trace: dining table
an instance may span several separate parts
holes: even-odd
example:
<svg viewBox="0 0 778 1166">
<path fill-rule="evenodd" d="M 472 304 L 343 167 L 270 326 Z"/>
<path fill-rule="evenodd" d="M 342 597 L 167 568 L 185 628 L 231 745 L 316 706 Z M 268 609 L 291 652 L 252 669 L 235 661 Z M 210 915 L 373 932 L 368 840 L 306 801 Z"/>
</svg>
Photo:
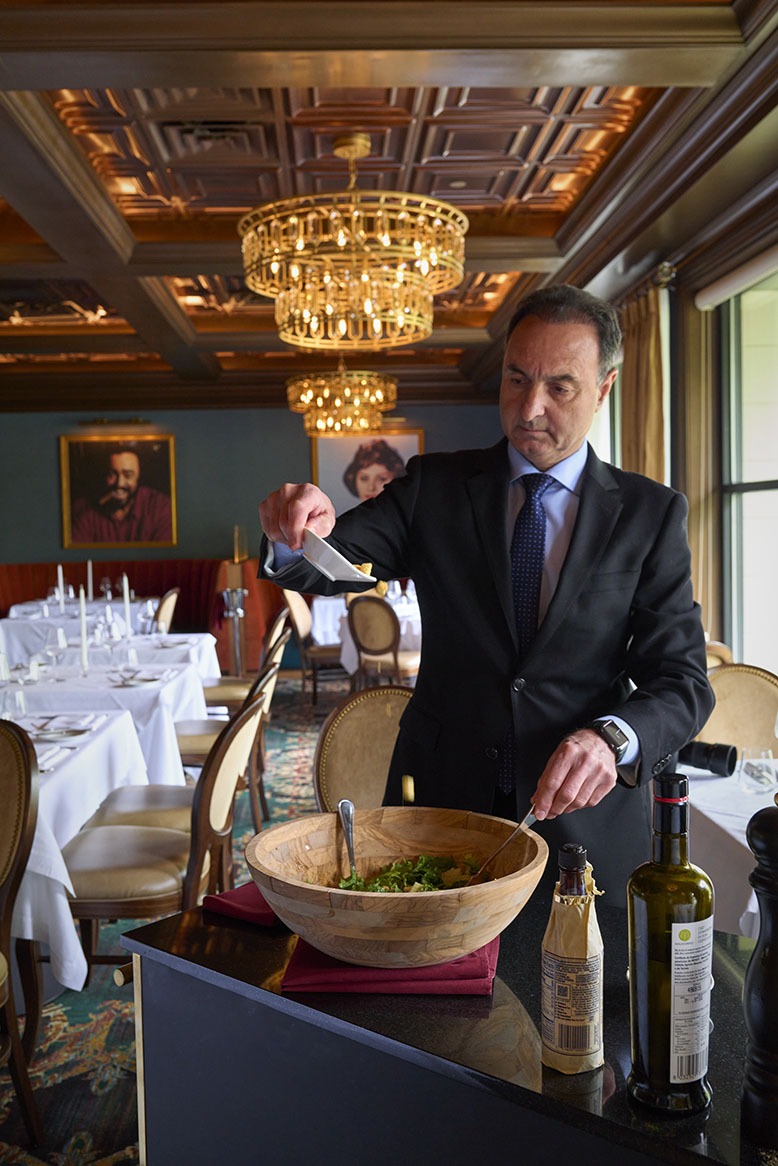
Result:
<svg viewBox="0 0 778 1166">
<path fill-rule="evenodd" d="M 127 709 L 132 717 L 151 781 L 156 783 L 185 784 L 185 776 L 175 730 L 175 721 L 204 719 L 207 713 L 201 678 L 195 666 L 188 663 L 142 665 L 122 672 L 109 666 L 90 666 L 85 676 L 78 666 L 58 665 L 41 670 L 36 681 L 21 685 L 26 712 L 34 714 L 59 713 L 88 713 Z M 16 697 L 19 686 L 12 683 L 1 691 Z"/>
<path fill-rule="evenodd" d="M 332 596 L 316 596 L 313 600 L 311 610 L 312 625 L 311 634 L 315 643 L 322 644 L 341 643 L 340 663 L 347 673 L 354 675 L 358 668 L 358 653 L 349 629 L 346 600 L 342 595 Z M 400 649 L 420 651 L 422 630 L 419 605 L 413 590 L 400 591 L 399 586 L 385 597 L 397 615 L 400 626 Z"/>
<path fill-rule="evenodd" d="M 678 765 L 678 771 L 688 774 L 689 780 L 691 811 L 690 820 L 690 860 L 706 872 L 714 883 L 715 897 L 715 925 L 718 930 L 755 938 L 759 928 L 759 912 L 757 900 L 748 878 L 756 867 L 756 859 L 748 845 L 746 834 L 749 821 L 758 810 L 773 805 L 778 786 L 774 785 L 758 793 L 747 792 L 741 788 L 737 774 L 722 776 L 685 765 Z"/>
<path fill-rule="evenodd" d="M 148 784 L 148 770 L 132 717 L 128 709 L 108 709 L 98 712 L 61 712 L 31 713 L 14 719 L 30 736 L 37 757 L 40 775 L 37 820 L 30 855 L 17 895 L 10 931 L 14 937 L 37 940 L 48 947 L 52 977 L 60 985 L 80 991 L 86 979 L 87 967 L 67 895 L 74 890 L 61 851 L 113 789 L 132 784 Z"/>
<path fill-rule="evenodd" d="M 10 666 L 23 664 L 33 656 L 44 652 L 51 635 L 61 628 L 69 641 L 80 635 L 80 613 L 78 601 L 66 600 L 64 611 L 60 610 L 58 603 L 40 600 L 12 605 L 6 618 L 0 620 L 0 651 L 4 652 Z M 93 601 L 85 603 L 87 634 L 93 641 L 97 634 L 109 640 L 113 626 L 120 635 L 125 636 L 127 631 L 123 604 L 119 601 Z M 136 632 L 149 625 L 144 623 L 147 601 L 134 600 L 130 605 L 131 632 Z"/>
<path fill-rule="evenodd" d="M 88 643 L 88 654 L 89 666 L 110 667 L 127 661 L 128 653 L 131 660 L 141 665 L 193 664 L 202 680 L 220 677 L 221 669 L 216 649 L 217 639 L 210 633 L 133 635 L 129 638 L 96 645 Z M 65 666 L 80 664 L 80 637 L 68 641 L 68 647 L 64 649 L 58 662 Z"/>
</svg>

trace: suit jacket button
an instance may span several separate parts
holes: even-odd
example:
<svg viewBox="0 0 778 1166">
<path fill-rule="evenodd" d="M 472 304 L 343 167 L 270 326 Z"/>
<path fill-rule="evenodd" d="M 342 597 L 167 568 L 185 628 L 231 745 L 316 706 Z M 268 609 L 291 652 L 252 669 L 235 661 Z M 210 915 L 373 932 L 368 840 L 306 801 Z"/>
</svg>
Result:
<svg viewBox="0 0 778 1166">
<path fill-rule="evenodd" d="M 521 692 L 525 688 L 526 684 L 526 680 L 522 677 L 516 677 L 512 682 L 512 689 L 516 692 Z"/>
<path fill-rule="evenodd" d="M 497 759 L 499 754 L 497 748 L 490 746 L 485 750 L 485 754 L 488 759 L 493 760 Z"/>
</svg>

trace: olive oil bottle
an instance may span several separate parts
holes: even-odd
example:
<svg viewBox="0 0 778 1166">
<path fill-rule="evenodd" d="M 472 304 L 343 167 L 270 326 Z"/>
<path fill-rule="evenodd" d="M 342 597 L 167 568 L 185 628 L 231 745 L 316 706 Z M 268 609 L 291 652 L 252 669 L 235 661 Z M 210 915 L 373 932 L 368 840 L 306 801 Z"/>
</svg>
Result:
<svg viewBox="0 0 778 1166">
<path fill-rule="evenodd" d="M 688 842 L 689 811 L 688 778 L 671 773 L 654 779 L 652 860 L 635 869 L 627 886 L 628 914 L 631 1046 L 632 1068 L 627 1080 L 628 1094 L 638 1102 L 670 1114 L 687 1114 L 705 1110 L 713 1096 L 707 1078 L 714 897 L 713 885 L 705 872 L 689 863 Z"/>
</svg>

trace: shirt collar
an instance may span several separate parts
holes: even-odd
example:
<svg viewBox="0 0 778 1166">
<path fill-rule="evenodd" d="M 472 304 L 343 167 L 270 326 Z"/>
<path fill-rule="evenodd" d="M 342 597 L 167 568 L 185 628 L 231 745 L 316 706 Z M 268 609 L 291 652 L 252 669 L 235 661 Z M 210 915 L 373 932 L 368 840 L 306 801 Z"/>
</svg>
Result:
<svg viewBox="0 0 778 1166">
<path fill-rule="evenodd" d="M 580 493 L 580 481 L 583 474 L 588 456 L 588 443 L 584 442 L 578 450 L 549 469 L 547 473 L 572 493 L 576 494 Z M 511 483 L 526 474 L 539 472 L 537 468 L 508 442 L 509 470 Z"/>
</svg>

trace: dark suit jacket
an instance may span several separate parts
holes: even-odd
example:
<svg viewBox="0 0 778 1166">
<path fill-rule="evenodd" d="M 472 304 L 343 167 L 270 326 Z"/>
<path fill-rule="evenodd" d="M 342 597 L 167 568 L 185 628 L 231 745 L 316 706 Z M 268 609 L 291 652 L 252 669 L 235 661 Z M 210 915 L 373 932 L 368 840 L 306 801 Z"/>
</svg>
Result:
<svg viewBox="0 0 778 1166">
<path fill-rule="evenodd" d="M 413 577 L 420 605 L 423 631 L 421 665 L 413 697 L 404 715 L 387 785 L 386 802 L 400 803 L 402 773 L 414 775 L 417 805 L 455 806 L 490 813 L 506 728 L 513 721 L 519 765 L 516 818 L 522 815 L 548 758 L 565 734 L 604 714 L 622 716 L 637 732 L 641 753 L 636 789 L 619 784 L 599 805 L 537 826 L 550 846 L 549 876 L 556 870 L 556 848 L 567 840 L 587 845 L 598 884 L 609 893 L 609 901 L 622 905 L 627 874 L 650 853 L 650 780 L 703 725 L 713 705 L 698 605 L 693 603 L 684 496 L 646 478 L 608 466 L 589 450 L 576 526 L 552 602 L 526 658 L 518 661 L 506 532 L 508 463 L 505 439 L 490 449 L 426 455 L 409 461 L 407 476 L 393 482 L 378 496 L 341 516 L 328 540 L 352 562 L 372 561 L 374 575 L 384 579 Z M 282 585 L 324 595 L 347 588 L 327 581 L 304 561 L 285 570 Z"/>
</svg>

